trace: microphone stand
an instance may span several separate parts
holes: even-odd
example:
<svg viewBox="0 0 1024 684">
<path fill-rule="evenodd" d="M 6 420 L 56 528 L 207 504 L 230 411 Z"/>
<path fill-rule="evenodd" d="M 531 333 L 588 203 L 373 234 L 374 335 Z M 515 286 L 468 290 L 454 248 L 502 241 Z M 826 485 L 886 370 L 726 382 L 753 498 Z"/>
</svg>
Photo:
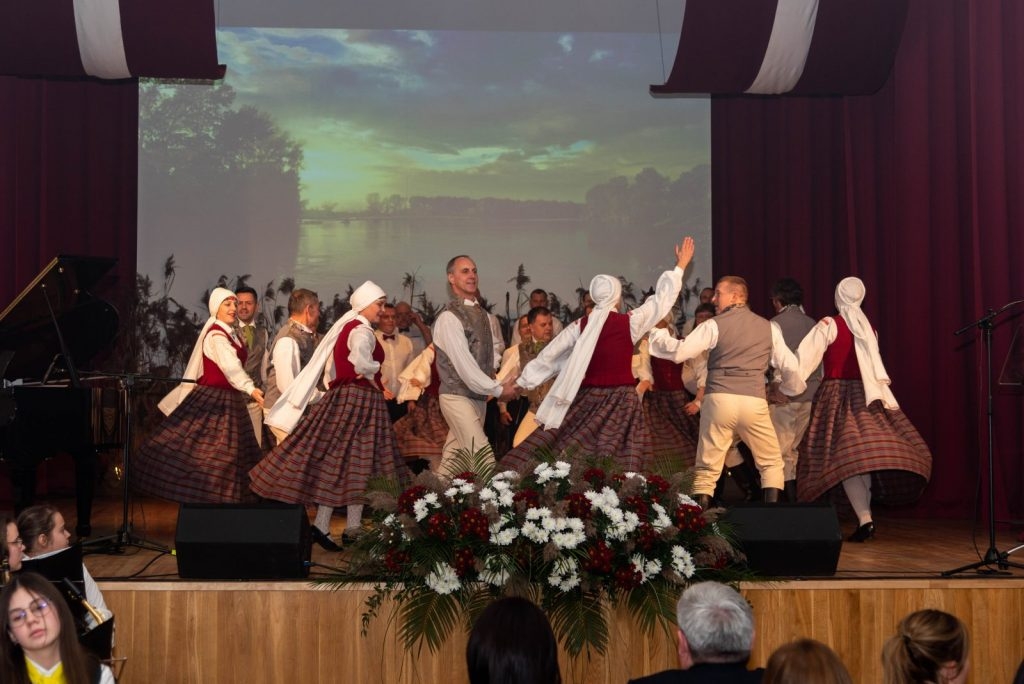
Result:
<svg viewBox="0 0 1024 684">
<path fill-rule="evenodd" d="M 1005 552 L 1000 552 L 996 545 L 994 492 L 994 454 L 993 409 L 992 342 L 993 321 L 1000 315 L 1024 301 L 1017 300 L 1007 304 L 998 310 L 990 310 L 978 320 L 968 324 L 956 331 L 953 335 L 960 335 L 975 327 L 982 330 L 985 344 L 987 395 L 987 446 L 989 546 L 982 560 L 950 570 L 942 572 L 940 576 L 947 577 L 969 570 L 975 570 L 990 574 L 1006 574 L 1009 567 L 1024 569 L 1024 565 L 1009 561 L 1009 555 L 1023 547 L 1019 546 Z M 998 570 L 992 569 L 993 565 L 997 566 Z"/>
<path fill-rule="evenodd" d="M 164 545 L 133 535 L 133 522 L 130 518 L 131 482 L 131 460 L 130 456 L 133 422 L 134 389 L 138 380 L 177 383 L 194 381 L 181 378 L 171 378 L 131 373 L 113 373 L 97 372 L 92 375 L 118 378 L 121 386 L 125 393 L 124 430 L 122 457 L 122 522 L 116 534 L 86 541 L 83 546 L 103 545 L 97 552 L 120 555 L 127 546 L 157 551 L 163 553 L 169 553 L 171 549 Z"/>
</svg>

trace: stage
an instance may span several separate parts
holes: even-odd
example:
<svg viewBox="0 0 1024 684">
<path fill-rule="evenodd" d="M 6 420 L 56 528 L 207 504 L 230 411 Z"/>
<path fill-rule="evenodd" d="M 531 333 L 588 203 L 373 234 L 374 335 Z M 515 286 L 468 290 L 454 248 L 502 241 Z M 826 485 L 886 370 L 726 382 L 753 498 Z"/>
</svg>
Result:
<svg viewBox="0 0 1024 684">
<path fill-rule="evenodd" d="M 373 683 L 466 682 L 463 663 L 464 637 L 453 638 L 441 652 L 405 653 L 386 617 L 372 622 L 366 637 L 360 635 L 363 602 L 370 592 L 367 586 L 334 591 L 318 589 L 305 580 L 215 582 L 178 580 L 175 556 L 130 547 L 119 555 L 89 554 L 85 560 L 117 618 L 117 655 L 126 657 L 121 682 L 312 682 Z M 882 681 L 879 660 L 882 644 L 902 616 L 921 607 L 936 607 L 955 613 L 969 625 L 972 643 L 972 683 L 1009 682 L 1024 654 L 1024 570 L 1011 569 L 1006 575 L 986 575 L 971 571 L 947 579 L 942 572 L 976 561 L 989 545 L 986 527 L 968 522 L 906 519 L 878 516 L 876 539 L 864 544 L 843 543 L 835 577 L 745 584 L 741 588 L 756 610 L 757 632 L 752 664 L 763 665 L 775 646 L 802 635 L 816 638 L 836 648 L 858 682 Z M 566 682 L 621 684 L 631 678 L 675 665 L 674 636 L 661 634 L 647 641 L 619 614 L 612 624 L 612 647 L 607 657 L 573 664 L 563 657 L 563 676 Z M 132 506 L 133 534 L 172 547 L 178 506 L 154 500 L 139 500 Z M 99 499 L 94 516 L 94 538 L 114 533 L 123 517 L 119 499 Z M 344 558 L 313 546 L 313 578 Z M 1007 527 L 999 529 L 996 548 L 1004 552 L 1016 547 L 1018 530 Z M 73 512 L 73 500 L 60 500 L 58 507 Z M 336 516 L 333 532 L 339 535 L 344 521 Z M 1024 566 L 1024 549 L 1010 559 Z M 845 521 L 842 528 L 848 534 L 853 523 Z"/>
</svg>

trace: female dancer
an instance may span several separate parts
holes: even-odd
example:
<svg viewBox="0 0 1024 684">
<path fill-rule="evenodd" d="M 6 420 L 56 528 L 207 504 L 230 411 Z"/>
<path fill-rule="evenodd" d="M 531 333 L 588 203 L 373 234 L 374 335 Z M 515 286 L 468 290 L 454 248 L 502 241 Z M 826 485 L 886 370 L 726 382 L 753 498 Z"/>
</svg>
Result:
<svg viewBox="0 0 1024 684">
<path fill-rule="evenodd" d="M 694 241 L 689 236 L 675 249 L 676 267 L 661 274 L 654 294 L 640 307 L 620 315 L 621 283 L 615 276 L 598 275 L 590 283 L 590 292 L 596 306 L 590 314 L 570 325 L 544 348 L 539 356 L 526 365 L 516 383 L 522 389 L 533 389 L 557 373 L 558 377 L 539 408 L 535 419 L 544 429 L 535 431 L 526 440 L 503 457 L 502 467 L 522 468 L 534 463 L 538 450 L 548 449 L 557 453 L 571 446 L 593 456 L 613 456 L 625 470 L 637 470 L 652 466 L 653 450 L 651 436 L 635 386 L 631 366 L 634 344 L 669 312 L 679 295 L 684 271 L 694 253 Z"/>
<path fill-rule="evenodd" d="M 208 303 L 210 315 L 197 340 L 183 376 L 194 381 L 180 384 L 160 402 L 159 407 L 167 416 L 157 431 L 140 449 L 135 461 L 132 476 L 133 485 L 139 492 L 183 503 L 240 503 L 254 499 L 249 491 L 247 473 L 259 460 L 261 453 L 246 406 L 246 396 L 262 405 L 263 395 L 243 369 L 247 355 L 245 344 L 233 332 L 237 299 L 232 291 L 217 287 L 211 294 Z"/>
<path fill-rule="evenodd" d="M 807 377 L 822 362 L 824 367 L 824 378 L 815 396 L 809 427 L 799 449 L 797 484 L 799 501 L 814 501 L 832 491 L 841 498 L 844 493 L 858 518 L 858 529 L 848 537 L 849 541 L 864 542 L 876 534 L 870 505 L 873 499 L 892 504 L 904 504 L 916 500 L 929 480 L 932 460 L 930 451 L 915 428 L 901 411 L 889 387 L 890 380 L 880 357 L 876 334 L 861 307 L 865 294 L 864 282 L 854 276 L 841 280 L 835 291 L 835 302 L 840 315 L 822 319 L 801 342 L 798 352 L 802 376 Z"/>
<path fill-rule="evenodd" d="M 398 477 L 402 467 L 380 380 L 380 366 L 384 358 L 384 351 L 370 325 L 377 320 L 385 300 L 385 292 L 371 281 L 365 281 L 349 298 L 351 309 L 331 327 L 309 362 L 271 409 L 266 422 L 289 435 L 250 471 L 252 490 L 265 498 L 292 503 L 316 503 L 318 508 L 312 531 L 313 539 L 325 549 L 335 552 L 341 548 L 330 538 L 330 522 L 334 507 L 347 506 L 345 541 L 349 541 L 359 534 L 366 485 L 370 478 L 379 476 Z M 322 398 L 313 403 L 321 376 L 328 389 Z M 302 412 L 312 403 L 309 413 Z"/>
</svg>

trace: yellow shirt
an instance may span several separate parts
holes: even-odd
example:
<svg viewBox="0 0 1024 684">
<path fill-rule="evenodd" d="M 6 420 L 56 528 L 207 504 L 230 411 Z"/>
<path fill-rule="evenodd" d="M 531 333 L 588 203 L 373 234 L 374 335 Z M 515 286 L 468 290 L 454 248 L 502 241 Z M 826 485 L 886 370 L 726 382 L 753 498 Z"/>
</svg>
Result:
<svg viewBox="0 0 1024 684">
<path fill-rule="evenodd" d="M 26 656 L 25 660 L 30 682 L 33 684 L 66 684 L 66 679 L 64 675 L 62 663 L 58 662 L 53 668 L 46 670 Z"/>
</svg>

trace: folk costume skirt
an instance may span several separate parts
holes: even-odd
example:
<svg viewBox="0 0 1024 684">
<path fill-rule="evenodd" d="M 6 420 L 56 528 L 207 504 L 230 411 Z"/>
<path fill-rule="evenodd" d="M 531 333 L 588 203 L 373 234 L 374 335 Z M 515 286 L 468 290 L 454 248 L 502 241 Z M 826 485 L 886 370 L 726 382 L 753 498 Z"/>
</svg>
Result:
<svg viewBox="0 0 1024 684">
<path fill-rule="evenodd" d="M 643 400 L 644 409 L 653 444 L 655 458 L 670 465 L 673 471 L 681 471 L 694 466 L 700 427 L 700 414 L 687 415 L 684 408 L 694 398 L 685 390 L 658 391 L 654 390 L 646 393 Z"/>
<path fill-rule="evenodd" d="M 886 410 L 878 400 L 867 406 L 861 380 L 825 379 L 816 393 L 809 427 L 800 446 L 797 467 L 798 500 L 814 501 L 827 495 L 839 505 L 848 504 L 841 482 L 849 477 L 870 473 L 872 480 L 871 501 L 889 505 L 905 505 L 918 499 L 931 475 L 932 458 L 929 448 L 901 410 Z"/>
<path fill-rule="evenodd" d="M 165 417 L 155 433 L 139 450 L 131 467 L 131 483 L 136 492 L 182 503 L 243 503 L 256 501 L 249 488 L 248 472 L 262 456 L 246 406 L 246 398 L 237 390 L 197 385 L 170 415 Z"/>
<path fill-rule="evenodd" d="M 319 402 L 311 405 L 290 434 L 249 472 L 252 490 L 263 498 L 290 503 L 310 503 L 334 507 L 365 503 L 364 496 L 370 477 L 383 476 L 399 479 L 404 470 L 383 396 L 380 390 L 361 384 L 345 384 L 329 390 Z"/>
<path fill-rule="evenodd" d="M 651 436 L 641 403 L 634 387 L 630 385 L 614 387 L 581 387 L 559 428 L 554 430 L 540 429 L 535 431 L 522 443 L 505 454 L 499 463 L 499 470 L 513 469 L 523 472 L 530 470 L 538 464 L 537 455 L 544 451 L 558 455 L 564 452 L 587 456 L 612 457 L 623 470 L 642 471 L 653 465 L 654 453 Z"/>
<path fill-rule="evenodd" d="M 407 460 L 441 458 L 449 428 L 441 412 L 437 395 L 424 393 L 404 417 L 394 423 L 394 430 L 399 449 L 403 458 Z"/>
</svg>

